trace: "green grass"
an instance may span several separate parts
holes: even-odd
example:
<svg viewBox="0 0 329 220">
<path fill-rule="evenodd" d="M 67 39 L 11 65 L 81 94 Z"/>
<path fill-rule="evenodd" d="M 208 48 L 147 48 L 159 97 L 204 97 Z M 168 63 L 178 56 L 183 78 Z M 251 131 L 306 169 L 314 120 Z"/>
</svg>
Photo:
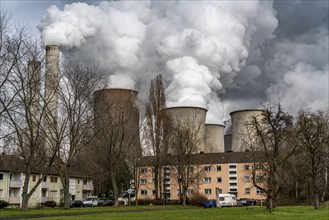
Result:
<svg viewBox="0 0 329 220">
<path fill-rule="evenodd" d="M 110 219 L 123 220 L 127 219 L 156 220 L 165 220 L 169 219 L 186 220 L 234 220 L 238 219 L 245 220 L 262 220 L 266 219 L 281 220 L 295 220 L 299 219 L 306 220 L 329 220 L 329 209 L 328 207 L 317 210 L 309 206 L 289 206 L 276 208 L 274 213 L 269 214 L 264 207 L 253 207 L 249 208 L 245 207 L 233 208 L 226 208 L 206 209 L 194 207 L 168 206 L 139 206 L 137 207 L 107 207 L 87 208 L 66 210 L 56 209 L 31 210 L 28 212 L 22 212 L 15 210 L 12 211 L 7 209 L 1 211 L 1 217 L 18 216 L 27 216 L 45 214 L 45 215 L 54 214 L 59 214 L 80 213 L 84 215 L 76 216 L 63 216 L 43 217 L 39 219 L 101 219 Z"/>
</svg>

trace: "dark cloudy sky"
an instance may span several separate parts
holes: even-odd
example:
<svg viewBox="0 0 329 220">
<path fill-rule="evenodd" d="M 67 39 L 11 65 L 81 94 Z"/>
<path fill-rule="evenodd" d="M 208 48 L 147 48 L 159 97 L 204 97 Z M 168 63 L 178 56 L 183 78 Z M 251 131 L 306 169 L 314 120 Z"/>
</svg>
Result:
<svg viewBox="0 0 329 220">
<path fill-rule="evenodd" d="M 233 78 L 221 76 L 220 80 L 222 87 L 216 92 L 221 101 L 224 110 L 223 119 L 229 118 L 229 112 L 241 109 L 252 108 L 258 108 L 261 104 L 272 103 L 270 104 L 282 103 L 285 109 L 295 115 L 300 109 L 311 108 L 314 110 L 327 110 L 329 105 L 328 48 L 328 16 L 329 12 L 327 0 L 308 0 L 285 1 L 277 0 L 273 2 L 274 13 L 279 23 L 273 33 L 275 37 L 259 45 L 253 50 L 249 51 L 249 55 L 243 68 Z M 1 0 L 1 10 L 9 11 L 13 14 L 16 21 L 22 24 L 29 24 L 36 36 L 41 36 L 36 27 L 45 14 L 48 7 L 53 4 L 63 11 L 64 4 L 69 4 L 77 1 L 24 1 Z M 170 62 L 168 66 L 174 71 L 178 62 Z M 97 5 L 99 1 L 79 1 Z M 168 85 L 169 90 L 178 83 Z M 240 1 L 246 3 L 253 1 Z"/>
</svg>

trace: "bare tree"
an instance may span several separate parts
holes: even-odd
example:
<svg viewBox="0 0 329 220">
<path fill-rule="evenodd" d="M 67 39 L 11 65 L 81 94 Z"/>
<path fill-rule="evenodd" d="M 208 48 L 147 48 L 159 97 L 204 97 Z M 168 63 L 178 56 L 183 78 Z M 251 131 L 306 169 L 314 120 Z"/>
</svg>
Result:
<svg viewBox="0 0 329 220">
<path fill-rule="evenodd" d="M 301 151 L 301 155 L 300 155 L 303 159 L 304 167 L 307 172 L 305 177 L 309 176 L 311 180 L 311 185 L 313 190 L 313 194 L 314 204 L 315 209 L 320 209 L 320 197 L 324 198 L 327 189 L 328 183 L 328 165 L 329 151 L 328 147 L 329 145 L 329 120 L 328 113 L 320 112 L 316 112 L 314 113 L 309 110 L 304 110 L 299 113 L 297 121 L 296 132 L 296 144 L 300 147 Z"/>
<path fill-rule="evenodd" d="M 164 88 L 161 75 L 159 75 L 151 81 L 148 104 L 147 102 L 146 106 L 145 119 L 146 122 L 143 131 L 145 141 L 150 148 L 150 154 L 154 156 L 152 161 L 153 165 L 154 182 L 156 199 L 163 199 L 163 193 L 162 189 L 163 181 L 163 167 L 165 164 L 165 159 L 167 158 L 168 150 L 168 146 L 165 142 L 166 139 L 165 134 L 169 134 L 165 130 L 168 126 L 168 118 L 165 111 L 163 111 L 166 107 L 166 101 L 164 93 Z"/>
<path fill-rule="evenodd" d="M 204 139 L 200 138 L 199 132 L 202 127 L 202 123 L 198 122 L 198 118 L 192 118 L 187 115 L 182 115 L 182 119 L 178 122 L 172 122 L 172 130 L 169 143 L 170 151 L 174 156 L 175 160 L 172 168 L 174 172 L 174 176 L 177 177 L 177 181 L 179 186 L 180 196 L 181 201 L 184 206 L 186 205 L 187 194 L 188 188 L 192 185 L 196 183 L 200 183 L 201 175 L 204 171 L 203 169 L 197 169 L 192 166 L 196 164 L 195 163 L 194 156 L 198 149 L 203 143 Z"/>
<path fill-rule="evenodd" d="M 97 160 L 96 163 L 103 169 L 103 173 L 109 177 L 113 189 L 114 199 L 114 205 L 117 206 L 118 202 L 119 190 L 124 186 L 129 187 L 130 182 L 133 178 L 132 162 L 134 164 L 135 158 L 141 158 L 141 153 L 139 139 L 139 127 L 135 131 L 133 125 L 139 122 L 134 115 L 138 115 L 138 111 L 134 105 L 135 94 L 131 91 L 126 91 L 129 95 L 122 99 L 121 91 L 111 91 L 111 95 L 107 94 L 107 90 L 100 90 L 95 93 L 95 126 L 98 130 L 97 136 L 97 142 L 95 150 Z"/>
<path fill-rule="evenodd" d="M 61 105 L 61 116 L 63 119 L 65 132 L 65 137 L 58 151 L 58 157 L 62 161 L 56 165 L 60 175 L 64 191 L 64 208 L 66 209 L 70 208 L 69 176 L 69 172 L 74 164 L 76 158 L 91 142 L 94 136 L 93 115 L 93 93 L 97 88 L 102 87 L 101 71 L 94 65 L 81 64 L 73 60 L 66 60 L 63 64 L 61 85 L 59 91 L 59 97 Z"/>
<path fill-rule="evenodd" d="M 261 117 L 251 116 L 249 122 L 244 126 L 248 126 L 249 135 L 245 142 L 249 147 L 253 153 L 254 161 L 252 172 L 252 176 L 253 184 L 267 195 L 267 207 L 270 213 L 272 212 L 279 194 L 284 186 L 285 176 L 284 168 L 288 160 L 296 150 L 296 146 L 291 144 L 290 138 L 292 135 L 292 130 L 290 126 L 292 118 L 290 115 L 283 111 L 282 107 L 278 105 L 276 110 L 270 107 L 265 107 Z"/>
</svg>

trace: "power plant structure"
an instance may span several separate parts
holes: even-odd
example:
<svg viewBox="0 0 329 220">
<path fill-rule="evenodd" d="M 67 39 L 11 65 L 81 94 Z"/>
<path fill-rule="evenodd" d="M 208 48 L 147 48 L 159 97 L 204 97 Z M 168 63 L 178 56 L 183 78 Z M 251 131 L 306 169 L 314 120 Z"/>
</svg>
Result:
<svg viewBox="0 0 329 220">
<path fill-rule="evenodd" d="M 171 119 L 172 120 L 174 129 L 187 130 L 191 131 L 189 133 L 190 138 L 195 138 L 194 141 L 196 145 L 197 145 L 195 149 L 195 153 L 205 152 L 205 143 L 204 139 L 205 135 L 205 122 L 207 110 L 203 108 L 198 107 L 194 107 L 187 106 L 183 107 L 172 107 L 164 109 L 166 113 Z"/>
<path fill-rule="evenodd" d="M 117 136 L 122 138 L 122 144 L 130 149 L 128 149 L 129 154 L 137 156 L 142 154 L 140 139 L 139 113 L 138 108 L 135 103 L 137 99 L 138 92 L 133 90 L 123 89 L 102 89 L 94 92 L 94 101 L 95 123 L 95 128 L 101 130 L 100 134 L 108 134 L 108 132 L 115 132 Z"/>
<path fill-rule="evenodd" d="M 216 153 L 225 152 L 224 141 L 225 130 L 225 126 L 220 124 L 206 124 L 205 127 L 205 153 Z"/>
<path fill-rule="evenodd" d="M 233 152 L 239 152 L 249 150 L 248 142 L 250 143 L 255 135 L 255 132 L 248 125 L 253 117 L 256 117 L 257 119 L 261 119 L 263 111 L 264 110 L 254 109 L 248 109 L 244 110 L 240 110 L 236 111 L 230 113 L 232 126 L 232 143 L 231 148 Z"/>
<path fill-rule="evenodd" d="M 55 45 L 46 45 L 46 60 L 45 83 L 45 98 L 46 108 L 45 125 L 45 129 L 49 137 L 54 137 L 55 128 L 57 127 L 58 113 L 59 84 L 60 73 L 59 64 L 59 46 Z M 45 146 L 46 150 L 46 155 L 47 153 L 49 157 L 51 147 L 53 144 L 46 138 Z"/>
</svg>

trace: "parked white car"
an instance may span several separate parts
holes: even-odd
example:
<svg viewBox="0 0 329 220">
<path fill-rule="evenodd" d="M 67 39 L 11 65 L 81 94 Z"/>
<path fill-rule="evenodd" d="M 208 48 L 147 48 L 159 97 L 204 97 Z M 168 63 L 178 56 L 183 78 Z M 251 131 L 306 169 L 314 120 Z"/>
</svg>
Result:
<svg viewBox="0 0 329 220">
<path fill-rule="evenodd" d="M 128 205 L 129 203 L 129 196 L 127 192 L 125 192 L 121 194 L 118 198 L 119 204 L 122 203 L 124 204 L 122 205 Z M 134 194 L 130 194 L 130 202 L 135 202 L 135 198 L 136 199 Z"/>
<path fill-rule="evenodd" d="M 237 202 L 236 198 L 234 194 L 218 194 L 217 198 L 218 198 L 217 204 L 218 204 L 222 207 L 228 206 L 231 207 L 235 207 L 237 206 Z"/>
<path fill-rule="evenodd" d="M 83 201 L 83 205 L 86 206 L 95 207 L 93 206 L 98 206 L 97 196 L 88 196 L 90 197 L 85 197 L 87 198 Z"/>
</svg>

